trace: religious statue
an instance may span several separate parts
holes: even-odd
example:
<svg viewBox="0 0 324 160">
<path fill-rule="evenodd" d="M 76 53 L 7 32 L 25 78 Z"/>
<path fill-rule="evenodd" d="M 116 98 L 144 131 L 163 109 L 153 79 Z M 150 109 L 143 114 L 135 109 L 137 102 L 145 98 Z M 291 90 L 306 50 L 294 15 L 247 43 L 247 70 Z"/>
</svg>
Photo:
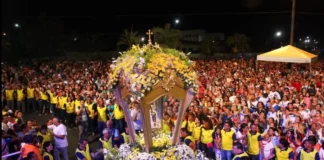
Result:
<svg viewBox="0 0 324 160">
<path fill-rule="evenodd" d="M 150 108 L 151 122 L 151 124 L 152 128 L 156 128 L 157 120 L 157 114 L 156 107 L 153 103 Z"/>
</svg>

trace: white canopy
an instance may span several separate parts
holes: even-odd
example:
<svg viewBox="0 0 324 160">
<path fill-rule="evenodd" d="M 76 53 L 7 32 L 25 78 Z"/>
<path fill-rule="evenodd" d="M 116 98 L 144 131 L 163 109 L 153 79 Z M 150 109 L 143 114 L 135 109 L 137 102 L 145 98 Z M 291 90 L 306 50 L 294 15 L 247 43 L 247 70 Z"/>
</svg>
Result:
<svg viewBox="0 0 324 160">
<path fill-rule="evenodd" d="M 317 60 L 317 55 L 312 54 L 308 52 L 295 47 L 290 45 L 287 45 L 287 46 L 279 48 L 280 49 L 273 50 L 269 52 L 264 53 L 257 56 L 257 61 L 263 61 L 282 62 L 301 63 L 311 63 Z"/>
</svg>

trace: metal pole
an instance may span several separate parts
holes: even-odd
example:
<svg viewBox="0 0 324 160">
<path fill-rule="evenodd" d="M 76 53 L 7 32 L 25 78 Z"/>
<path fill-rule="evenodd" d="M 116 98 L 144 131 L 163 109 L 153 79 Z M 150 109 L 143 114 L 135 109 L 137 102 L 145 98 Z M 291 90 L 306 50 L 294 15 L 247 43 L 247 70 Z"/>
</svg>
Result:
<svg viewBox="0 0 324 160">
<path fill-rule="evenodd" d="M 312 75 L 311 71 L 312 73 L 312 64 L 311 66 L 312 62 L 310 62 L 310 74 Z"/>
<path fill-rule="evenodd" d="M 290 41 L 290 45 L 293 45 L 294 32 L 295 18 L 295 12 L 296 0 L 292 0 L 292 9 L 291 22 L 291 26 Z"/>
</svg>

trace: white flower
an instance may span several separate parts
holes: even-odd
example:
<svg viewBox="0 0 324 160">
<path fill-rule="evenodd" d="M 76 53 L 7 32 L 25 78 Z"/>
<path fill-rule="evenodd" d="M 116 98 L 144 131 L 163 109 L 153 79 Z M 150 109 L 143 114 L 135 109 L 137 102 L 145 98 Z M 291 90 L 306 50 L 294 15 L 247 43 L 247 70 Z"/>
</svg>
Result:
<svg viewBox="0 0 324 160">
<path fill-rule="evenodd" d="M 114 155 L 108 150 L 107 149 L 103 149 L 103 153 L 106 158 L 105 158 L 106 160 L 108 156 L 109 157 L 113 159 L 114 159 Z"/>
<path fill-rule="evenodd" d="M 203 152 L 199 150 L 198 149 L 196 156 L 196 160 L 210 160 L 206 157 L 205 156 L 204 152 Z"/>
<path fill-rule="evenodd" d="M 138 160 L 156 160 L 156 158 L 152 155 L 148 153 L 144 152 L 141 153 L 140 152 L 136 158 Z"/>
<path fill-rule="evenodd" d="M 138 63 L 142 64 L 145 64 L 145 59 L 141 57 L 140 58 L 140 62 Z"/>
<path fill-rule="evenodd" d="M 122 144 L 119 148 L 118 152 L 118 156 L 124 159 L 125 158 L 132 153 L 131 150 L 130 146 L 127 144 Z"/>
<path fill-rule="evenodd" d="M 194 159 L 195 157 L 194 151 L 188 146 L 184 144 L 180 145 L 177 145 L 176 148 L 176 155 L 177 159 L 181 159 L 186 160 Z"/>
<path fill-rule="evenodd" d="M 136 87 L 136 83 L 132 83 L 131 88 L 132 91 L 135 92 L 137 91 Z"/>
</svg>

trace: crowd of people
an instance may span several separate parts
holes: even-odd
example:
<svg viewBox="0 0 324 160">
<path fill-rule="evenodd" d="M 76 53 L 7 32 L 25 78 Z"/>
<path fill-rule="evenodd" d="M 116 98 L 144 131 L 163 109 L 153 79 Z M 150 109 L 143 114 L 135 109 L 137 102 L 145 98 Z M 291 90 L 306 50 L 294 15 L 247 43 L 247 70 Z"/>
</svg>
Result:
<svg viewBox="0 0 324 160">
<path fill-rule="evenodd" d="M 209 61 L 195 60 L 195 68 L 199 76 L 200 87 L 198 93 L 186 112 L 181 127 L 181 143 L 187 144 L 194 150 L 202 150 L 208 158 L 220 160 L 244 159 L 261 160 L 274 160 L 299 159 L 303 160 L 324 159 L 324 115 L 323 111 L 324 95 L 324 62 L 321 60 L 313 64 L 311 72 L 308 65 L 267 62 L 258 62 L 256 65 L 255 60 L 225 60 Z M 79 160 L 98 159 L 103 158 L 102 149 L 114 150 L 124 143 L 129 143 L 128 133 L 129 129 L 125 121 L 125 114 L 123 110 L 117 103 L 114 95 L 107 85 L 109 79 L 110 63 L 102 61 L 76 62 L 72 61 L 54 62 L 44 62 L 33 61 L 12 66 L 4 63 L 2 67 L 2 97 L 1 101 L 2 109 L 2 156 L 18 151 L 22 151 L 20 155 L 8 157 L 4 159 L 26 159 L 49 160 L 62 158 L 67 160 L 68 138 L 68 129 L 79 128 L 79 140 L 75 155 Z M 163 99 L 162 131 L 172 133 L 178 116 L 178 112 L 181 102 L 174 97 L 168 96 Z M 137 135 L 143 130 L 143 121 L 139 104 L 134 99 L 129 102 L 130 113 Z M 41 115 L 52 115 L 56 117 L 46 122 L 36 122 L 43 124 L 37 125 L 35 120 L 24 120 L 23 114 L 34 113 Z M 98 150 L 90 148 L 87 139 L 89 135 L 100 135 Z"/>
</svg>

